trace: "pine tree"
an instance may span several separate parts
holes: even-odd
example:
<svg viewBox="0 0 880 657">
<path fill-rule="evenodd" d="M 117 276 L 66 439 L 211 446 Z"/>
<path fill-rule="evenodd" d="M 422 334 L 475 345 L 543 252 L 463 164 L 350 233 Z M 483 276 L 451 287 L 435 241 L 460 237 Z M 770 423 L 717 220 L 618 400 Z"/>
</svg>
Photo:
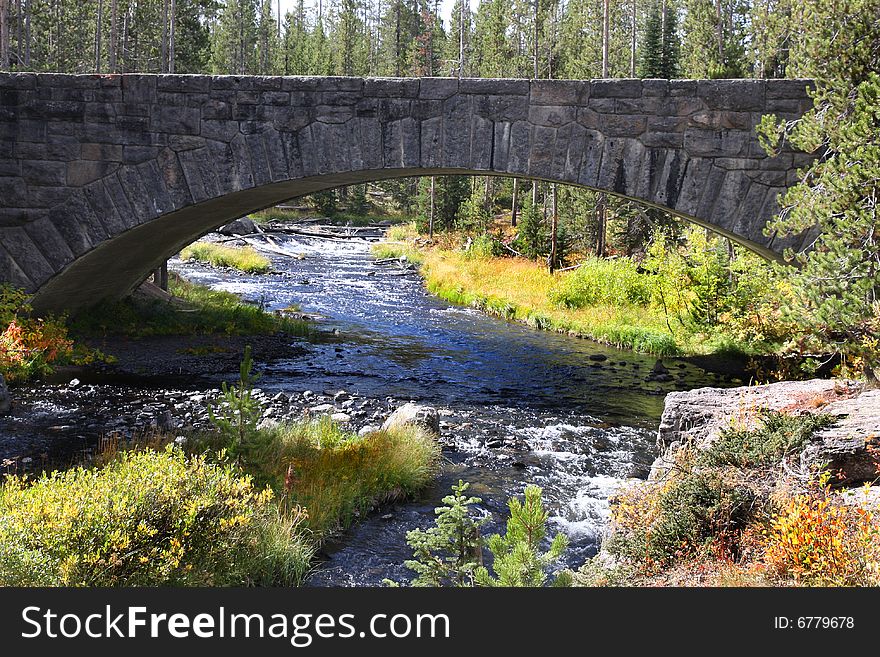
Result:
<svg viewBox="0 0 880 657">
<path fill-rule="evenodd" d="M 212 59 L 213 72 L 220 74 L 252 74 L 258 69 L 257 46 L 257 5 L 255 0 L 228 0 L 222 10 L 213 36 Z"/>
<path fill-rule="evenodd" d="M 808 251 L 799 254 L 787 253 L 786 258 L 798 261 L 800 268 L 784 272 L 797 291 L 786 310 L 804 333 L 794 346 L 804 350 L 822 349 L 840 353 L 848 363 L 876 379 L 880 373 L 880 244 L 877 238 L 877 200 L 880 194 L 880 77 L 876 70 L 877 54 L 880 50 L 880 32 L 876 25 L 876 0 L 845 0 L 832 6 L 818 0 L 809 0 L 803 4 L 802 52 L 793 52 L 787 70 L 815 78 L 814 108 L 799 120 L 789 123 L 765 115 L 760 131 L 765 146 L 772 155 L 783 137 L 796 147 L 819 156 L 804 173 L 800 183 L 790 188 L 781 199 L 782 213 L 768 224 L 767 232 L 781 235 L 820 230 Z M 812 59 L 804 58 L 806 51 L 812 53 Z"/>
<path fill-rule="evenodd" d="M 546 553 L 540 551 L 547 532 L 548 514 L 543 507 L 541 487 L 530 485 L 525 488 L 523 501 L 513 497 L 508 503 L 510 514 L 505 535 L 494 534 L 487 539 L 487 546 L 493 557 L 492 567 L 495 577 L 484 567 L 477 568 L 474 574 L 475 583 L 482 586 L 539 587 L 546 583 L 548 569 L 560 559 L 568 545 L 568 537 L 562 533 L 555 535 Z M 570 585 L 570 577 L 562 573 L 553 580 L 553 585 L 564 586 Z"/>
<path fill-rule="evenodd" d="M 479 530 L 487 520 L 475 517 L 470 507 L 481 502 L 481 498 L 464 495 L 470 485 L 460 480 L 452 489 L 452 494 L 442 498 L 443 506 L 435 508 L 436 519 L 435 526 L 425 530 L 414 530 L 407 533 L 407 543 L 413 550 L 413 559 L 405 562 L 405 566 L 417 574 L 410 583 L 414 586 L 428 586 L 432 587 L 447 586 L 472 586 L 474 582 L 474 572 L 480 566 L 482 541 Z M 386 584 L 397 585 L 387 579 Z"/>
<path fill-rule="evenodd" d="M 663 78 L 664 67 L 663 62 L 663 38 L 660 11 L 659 7 L 655 5 L 650 11 L 646 25 L 644 40 L 642 50 L 642 59 L 639 73 L 642 78 Z"/>
</svg>

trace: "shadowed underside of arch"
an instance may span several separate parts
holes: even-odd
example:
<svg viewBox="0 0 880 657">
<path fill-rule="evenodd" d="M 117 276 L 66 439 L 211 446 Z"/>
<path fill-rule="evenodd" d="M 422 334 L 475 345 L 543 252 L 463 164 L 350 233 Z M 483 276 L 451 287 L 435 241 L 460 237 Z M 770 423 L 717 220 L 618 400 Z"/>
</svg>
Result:
<svg viewBox="0 0 880 657">
<path fill-rule="evenodd" d="M 73 310 L 128 293 L 162 261 L 203 234 L 239 216 L 299 196 L 332 187 L 404 176 L 454 174 L 507 175 L 571 184 L 607 192 L 669 210 L 716 231 L 767 257 L 776 257 L 784 246 L 799 247 L 798 241 L 764 236 L 763 225 L 777 210 L 776 199 L 811 157 L 788 150 L 770 159 L 759 146 L 754 128 L 765 112 L 794 119 L 808 109 L 807 81 L 703 81 L 627 80 L 570 81 L 238 77 L 166 75 L 87 76 L 0 74 L 0 139 L 13 147 L 0 155 L 0 279 L 28 288 L 38 310 Z"/>
</svg>

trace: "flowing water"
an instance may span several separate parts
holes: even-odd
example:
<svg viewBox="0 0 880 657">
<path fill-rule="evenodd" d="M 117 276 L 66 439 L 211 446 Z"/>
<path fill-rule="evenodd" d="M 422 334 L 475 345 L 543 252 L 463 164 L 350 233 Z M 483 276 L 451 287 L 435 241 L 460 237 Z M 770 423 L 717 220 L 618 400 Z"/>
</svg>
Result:
<svg viewBox="0 0 880 657">
<path fill-rule="evenodd" d="M 387 399 L 392 404 L 413 400 L 440 408 L 445 445 L 443 473 L 421 499 L 380 509 L 325 547 L 324 560 L 309 581 L 314 585 L 352 586 L 377 585 L 386 577 L 402 581 L 411 575 L 401 564 L 412 555 L 405 541 L 406 531 L 432 524 L 434 508 L 459 478 L 471 484 L 470 492 L 482 498 L 480 509 L 490 520 L 487 531 L 502 530 L 507 499 L 531 483 L 541 485 L 554 531 L 565 531 L 572 541 L 564 563 L 576 567 L 597 550 L 598 538 L 609 514 L 608 498 L 629 478 L 645 477 L 654 456 L 654 437 L 666 393 L 671 390 L 722 384 L 720 377 L 674 359 L 665 361 L 673 380 L 664 384 L 647 380 L 657 359 L 484 316 L 479 312 L 451 305 L 427 294 L 418 275 L 396 266 L 376 265 L 370 255 L 370 244 L 361 241 L 337 242 L 296 238 L 282 244 L 298 258 L 273 257 L 276 275 L 248 276 L 175 261 L 172 266 L 192 280 L 234 292 L 276 310 L 297 303 L 304 312 L 322 315 L 321 328 L 334 338 L 310 343 L 302 357 L 268 363 L 259 385 L 268 392 L 332 391 L 343 389 L 361 397 Z"/>
</svg>

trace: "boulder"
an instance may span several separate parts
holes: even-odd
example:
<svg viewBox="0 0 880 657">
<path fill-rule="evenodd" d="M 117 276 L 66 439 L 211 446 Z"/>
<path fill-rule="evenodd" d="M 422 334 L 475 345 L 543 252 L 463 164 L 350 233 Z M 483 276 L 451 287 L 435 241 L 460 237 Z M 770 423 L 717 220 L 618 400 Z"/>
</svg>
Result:
<svg viewBox="0 0 880 657">
<path fill-rule="evenodd" d="M 428 406 L 411 403 L 407 403 L 394 411 L 385 421 L 382 426 L 383 431 L 395 426 L 408 425 L 421 427 L 430 433 L 439 436 L 440 432 L 439 413 L 435 408 Z"/>
<path fill-rule="evenodd" d="M 0 375 L 0 415 L 8 414 L 11 408 L 11 397 L 8 388 L 2 375 Z"/>
<path fill-rule="evenodd" d="M 217 229 L 218 233 L 229 236 L 244 235 L 250 235 L 257 232 L 255 223 L 250 219 L 246 217 L 243 217 L 227 224 Z"/>
<path fill-rule="evenodd" d="M 808 412 L 828 414 L 837 418 L 833 425 L 815 434 L 800 455 L 800 466 L 805 471 L 826 468 L 835 474 L 835 484 L 850 484 L 874 479 L 878 474 L 877 448 L 880 443 L 880 390 L 863 391 L 855 382 L 816 379 L 807 381 L 788 381 L 765 385 L 730 388 L 703 388 L 667 394 L 657 437 L 657 447 L 660 455 L 652 467 L 651 479 L 660 478 L 674 461 L 676 451 L 685 445 L 692 445 L 698 450 L 710 447 L 725 429 L 732 427 L 747 429 L 757 427 L 762 409 L 792 413 Z"/>
</svg>

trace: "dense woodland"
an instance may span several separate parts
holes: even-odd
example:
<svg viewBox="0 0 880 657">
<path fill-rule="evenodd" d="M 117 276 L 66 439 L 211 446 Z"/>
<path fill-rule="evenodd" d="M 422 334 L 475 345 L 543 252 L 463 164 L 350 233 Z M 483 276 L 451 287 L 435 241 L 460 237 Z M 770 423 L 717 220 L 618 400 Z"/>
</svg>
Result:
<svg viewBox="0 0 880 657">
<path fill-rule="evenodd" d="M 439 0 L 318 0 L 315 6 L 299 0 L 295 9 L 279 17 L 280 5 L 268 0 L 115 0 L 1 0 L 0 7 L 0 69 L 78 73 L 116 73 L 149 72 L 284 75 L 433 76 L 544 78 L 649 77 L 779 77 L 809 74 L 809 40 L 798 37 L 816 3 L 779 0 L 483 0 L 474 12 L 467 2 L 456 2 L 448 25 L 439 18 Z"/>
</svg>

